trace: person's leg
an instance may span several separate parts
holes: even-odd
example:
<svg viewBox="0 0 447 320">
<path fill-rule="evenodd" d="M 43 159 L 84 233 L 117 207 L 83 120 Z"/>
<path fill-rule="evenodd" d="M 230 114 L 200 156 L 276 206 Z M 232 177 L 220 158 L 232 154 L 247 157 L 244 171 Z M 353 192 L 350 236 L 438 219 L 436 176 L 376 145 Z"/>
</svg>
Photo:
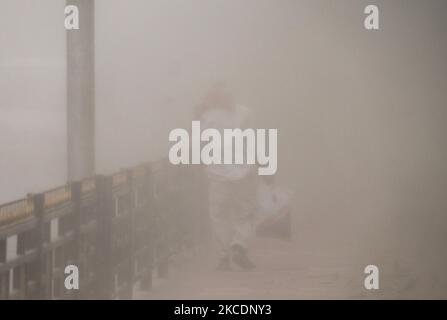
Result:
<svg viewBox="0 0 447 320">
<path fill-rule="evenodd" d="M 231 217 L 231 212 L 229 212 L 229 202 L 230 190 L 226 183 L 211 181 L 209 186 L 209 199 L 210 217 L 215 237 L 216 237 L 219 247 L 220 255 L 218 269 L 225 269 L 229 268 L 229 264 L 230 248 L 232 236 Z"/>
<path fill-rule="evenodd" d="M 233 215 L 232 220 L 233 232 L 231 242 L 233 261 L 244 269 L 253 269 L 254 265 L 248 258 L 247 254 L 248 250 L 248 241 L 254 232 L 256 208 L 256 181 L 254 177 L 249 177 L 236 183 L 232 189 L 232 193 Z"/>
</svg>

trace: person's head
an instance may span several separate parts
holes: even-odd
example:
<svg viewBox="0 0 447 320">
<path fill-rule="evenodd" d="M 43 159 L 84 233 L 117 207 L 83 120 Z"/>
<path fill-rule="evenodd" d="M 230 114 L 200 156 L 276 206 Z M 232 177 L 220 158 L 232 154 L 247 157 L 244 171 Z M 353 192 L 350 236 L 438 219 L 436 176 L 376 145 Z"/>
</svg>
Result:
<svg viewBox="0 0 447 320">
<path fill-rule="evenodd" d="M 209 110 L 216 109 L 223 109 L 230 110 L 234 108 L 235 104 L 234 99 L 232 95 L 222 84 L 218 84 L 213 87 L 205 96 L 201 104 L 198 106 L 197 115 L 201 115 Z"/>
</svg>

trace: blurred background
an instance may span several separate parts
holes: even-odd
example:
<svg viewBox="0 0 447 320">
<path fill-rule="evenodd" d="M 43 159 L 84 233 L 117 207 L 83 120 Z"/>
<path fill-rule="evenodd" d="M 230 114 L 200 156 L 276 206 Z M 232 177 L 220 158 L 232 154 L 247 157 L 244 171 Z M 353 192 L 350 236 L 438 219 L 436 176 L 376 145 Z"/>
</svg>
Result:
<svg viewBox="0 0 447 320">
<path fill-rule="evenodd" d="M 174 128 L 189 128 L 195 107 L 215 81 L 224 81 L 239 101 L 253 110 L 258 128 L 278 128 L 278 183 L 293 190 L 295 246 L 311 251 L 347 258 L 354 274 L 363 279 L 363 267 L 369 264 L 385 265 L 384 274 L 411 274 L 401 289 L 412 297 L 447 297 L 446 258 L 447 224 L 447 104 L 447 19 L 447 3 L 442 0 L 418 1 L 411 0 L 373 1 L 380 8 L 380 31 L 368 31 L 363 27 L 364 9 L 371 1 L 289 0 L 218 0 L 214 1 L 144 0 L 95 0 L 95 29 L 96 169 L 98 173 L 107 173 L 145 161 L 166 157 L 169 149 L 168 134 Z M 64 0 L 0 0 L 0 203 L 66 183 L 66 153 L 66 31 L 64 27 Z"/>
</svg>

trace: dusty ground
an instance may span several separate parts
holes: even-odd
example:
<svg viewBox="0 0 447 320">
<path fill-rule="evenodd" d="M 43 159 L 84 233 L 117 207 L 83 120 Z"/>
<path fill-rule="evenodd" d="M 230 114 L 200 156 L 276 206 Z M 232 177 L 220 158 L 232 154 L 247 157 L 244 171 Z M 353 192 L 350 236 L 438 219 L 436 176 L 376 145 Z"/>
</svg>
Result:
<svg viewBox="0 0 447 320">
<path fill-rule="evenodd" d="M 257 266 L 256 271 L 246 272 L 235 269 L 230 272 L 218 272 L 213 270 L 217 258 L 211 249 L 202 248 L 196 252 L 190 252 L 173 258 L 170 265 L 170 273 L 168 279 L 162 279 L 155 277 L 153 290 L 149 292 L 143 292 L 136 289 L 135 299 L 347 299 L 369 299 L 409 298 L 414 297 L 417 281 L 403 271 L 398 272 L 392 268 L 387 268 L 381 275 L 381 288 L 377 291 L 367 291 L 363 285 L 364 276 L 362 267 L 348 257 L 343 257 L 329 253 L 307 251 L 293 241 L 289 242 L 264 238 L 257 238 L 253 241 L 251 255 Z"/>
</svg>

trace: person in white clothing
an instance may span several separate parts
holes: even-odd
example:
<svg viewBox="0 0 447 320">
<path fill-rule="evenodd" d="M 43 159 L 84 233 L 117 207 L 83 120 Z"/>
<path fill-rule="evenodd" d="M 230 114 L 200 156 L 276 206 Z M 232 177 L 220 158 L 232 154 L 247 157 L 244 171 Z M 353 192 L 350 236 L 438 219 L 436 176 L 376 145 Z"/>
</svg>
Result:
<svg viewBox="0 0 447 320">
<path fill-rule="evenodd" d="M 257 204 L 256 193 L 256 166 L 245 164 L 212 164 L 207 166 L 205 170 L 209 180 L 209 209 L 213 229 L 220 246 L 221 254 L 217 267 L 218 270 L 229 270 L 232 262 L 245 270 L 252 270 L 255 266 L 248 256 L 247 241 L 253 233 L 256 220 L 255 213 Z M 252 118 L 248 108 L 235 104 L 231 95 L 224 88 L 216 88 L 207 94 L 197 114 L 203 128 L 213 128 L 219 130 L 223 136 L 223 129 L 245 129 L 251 127 Z M 222 148 L 226 148 L 225 144 Z"/>
</svg>

